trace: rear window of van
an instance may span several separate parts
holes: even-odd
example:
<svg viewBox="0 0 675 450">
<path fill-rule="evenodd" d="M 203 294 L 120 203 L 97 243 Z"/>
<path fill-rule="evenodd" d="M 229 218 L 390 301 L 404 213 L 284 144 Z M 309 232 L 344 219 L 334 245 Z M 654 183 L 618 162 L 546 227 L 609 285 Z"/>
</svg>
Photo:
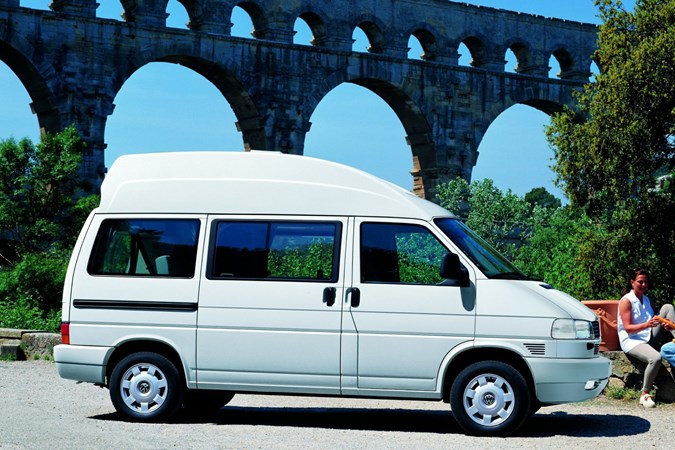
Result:
<svg viewBox="0 0 675 450">
<path fill-rule="evenodd" d="M 88 266 L 88 272 L 93 275 L 106 275 L 152 277 L 171 277 L 192 278 L 195 273 L 197 246 L 200 224 L 199 220 L 193 219 L 105 219 L 101 225 Z"/>
</svg>

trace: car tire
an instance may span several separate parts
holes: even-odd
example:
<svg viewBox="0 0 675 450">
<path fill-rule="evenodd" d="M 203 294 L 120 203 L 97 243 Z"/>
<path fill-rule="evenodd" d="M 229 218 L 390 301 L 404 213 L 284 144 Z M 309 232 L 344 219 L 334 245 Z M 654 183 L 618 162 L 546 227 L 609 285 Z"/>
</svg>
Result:
<svg viewBox="0 0 675 450">
<path fill-rule="evenodd" d="M 168 419 L 176 412 L 183 402 L 184 388 L 178 369 L 169 359 L 160 354 L 149 352 L 139 352 L 127 356 L 116 365 L 111 374 L 109 387 L 111 400 L 116 410 L 127 420 L 142 422 L 155 422 Z"/>
<path fill-rule="evenodd" d="M 471 364 L 461 371 L 452 384 L 450 395 L 450 402 L 453 415 L 462 429 L 469 434 L 484 436 L 495 436 L 511 434 L 521 426 L 527 418 L 531 410 L 531 396 L 525 379 L 515 368 L 508 364 L 498 361 L 482 361 Z"/>
</svg>

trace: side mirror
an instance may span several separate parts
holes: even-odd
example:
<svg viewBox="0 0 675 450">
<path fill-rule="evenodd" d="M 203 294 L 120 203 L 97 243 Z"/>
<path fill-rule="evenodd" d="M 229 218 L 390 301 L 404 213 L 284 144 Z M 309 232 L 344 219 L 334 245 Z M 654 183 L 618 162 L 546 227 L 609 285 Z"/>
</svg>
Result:
<svg viewBox="0 0 675 450">
<path fill-rule="evenodd" d="M 469 287 L 470 283 L 468 272 L 462 265 L 457 254 L 449 252 L 443 256 L 440 268 L 440 275 L 446 280 L 441 284 L 450 286 Z"/>
</svg>

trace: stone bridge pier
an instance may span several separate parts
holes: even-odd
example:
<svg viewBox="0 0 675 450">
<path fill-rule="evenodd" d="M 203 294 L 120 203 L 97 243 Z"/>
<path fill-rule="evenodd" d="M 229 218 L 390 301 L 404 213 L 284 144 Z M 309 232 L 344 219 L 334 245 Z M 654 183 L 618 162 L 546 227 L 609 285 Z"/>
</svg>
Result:
<svg viewBox="0 0 675 450">
<path fill-rule="evenodd" d="M 0 0 L 0 58 L 19 78 L 30 95 L 32 109 L 42 130 L 55 133 L 73 123 L 88 144 L 81 172 L 96 191 L 104 176 L 105 135 L 107 119 L 114 112 L 116 96 L 133 73 L 154 62 L 177 63 L 202 75 L 218 89 L 234 111 L 244 148 L 303 154 L 306 134 L 311 132 L 311 116 L 325 96 L 343 83 L 357 84 L 383 98 L 402 123 L 410 151 L 415 194 L 434 200 L 437 184 L 459 176 L 469 180 L 478 157 L 478 145 L 496 116 L 515 104 L 525 104 L 550 114 L 575 104 L 573 93 L 587 82 L 597 38 L 596 26 L 441 0 L 179 0 L 189 14 L 189 30 L 166 27 L 168 0 L 119 0 L 124 20 L 98 18 L 96 0 L 52 0 L 49 11 L 22 7 L 19 0 Z M 249 14 L 254 27 L 251 39 L 230 36 L 232 11 L 237 6 Z M 312 45 L 293 44 L 295 21 L 304 20 L 313 33 Z M 352 51 L 352 34 L 357 27 L 365 33 L 370 45 L 366 53 Z M 408 43 L 411 36 L 418 40 L 424 52 L 421 60 L 408 59 Z M 511 50 L 517 59 L 516 73 L 505 73 L 505 53 Z M 472 58 L 470 67 L 458 65 L 460 44 L 465 44 Z M 561 72 L 557 78 L 548 78 L 550 57 L 560 62 Z"/>
</svg>

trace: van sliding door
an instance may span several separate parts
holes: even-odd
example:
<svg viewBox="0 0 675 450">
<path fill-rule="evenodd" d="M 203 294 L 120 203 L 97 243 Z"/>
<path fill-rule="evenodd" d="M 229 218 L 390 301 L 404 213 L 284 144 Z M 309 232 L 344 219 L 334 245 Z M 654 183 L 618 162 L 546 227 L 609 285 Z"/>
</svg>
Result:
<svg viewBox="0 0 675 450">
<path fill-rule="evenodd" d="M 199 387 L 257 391 L 273 390 L 278 391 L 334 394 L 339 392 L 341 299 L 344 292 L 344 266 L 346 219 L 337 217 L 308 218 L 304 217 L 223 217 L 209 218 L 209 241 L 206 273 L 200 289 L 197 342 L 197 375 Z"/>
</svg>

